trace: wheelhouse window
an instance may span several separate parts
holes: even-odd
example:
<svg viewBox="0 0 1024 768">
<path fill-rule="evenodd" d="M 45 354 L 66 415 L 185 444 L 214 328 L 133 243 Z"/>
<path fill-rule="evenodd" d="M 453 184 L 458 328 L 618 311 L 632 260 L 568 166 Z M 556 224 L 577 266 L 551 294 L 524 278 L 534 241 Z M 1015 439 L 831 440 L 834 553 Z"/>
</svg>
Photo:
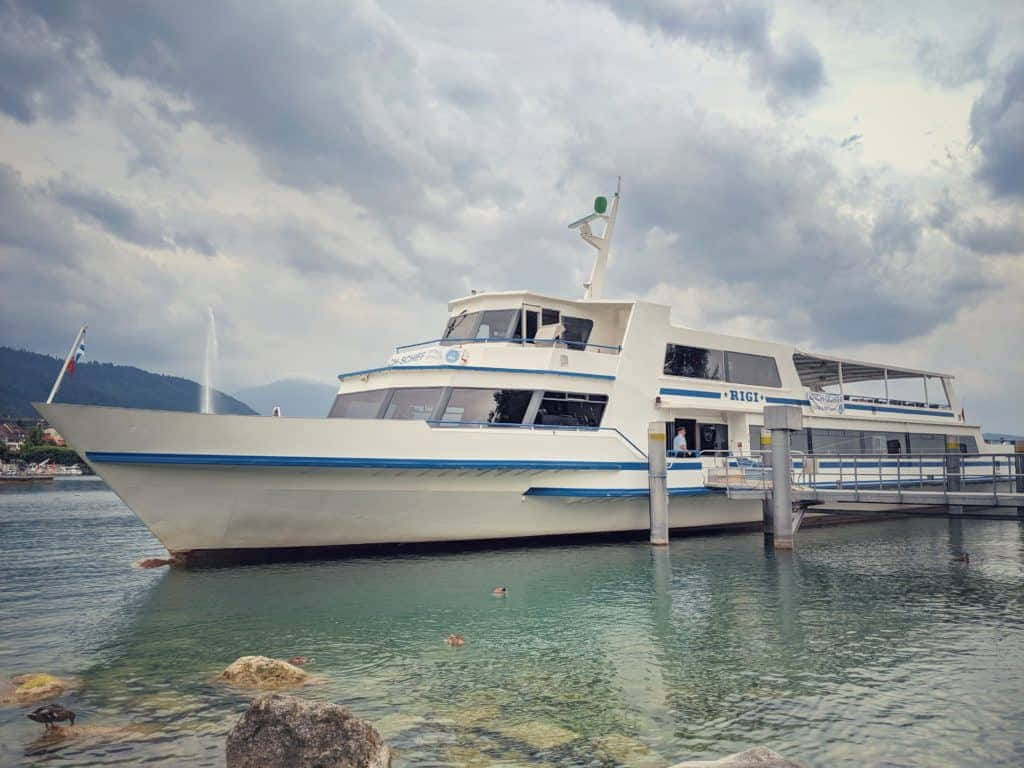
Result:
<svg viewBox="0 0 1024 768">
<path fill-rule="evenodd" d="M 481 312 L 463 312 L 449 318 L 445 330 L 443 337 L 444 340 L 462 340 L 475 338 L 479 324 Z"/>
<path fill-rule="evenodd" d="M 459 388 L 454 388 L 442 415 L 442 421 L 508 424 L 521 424 L 534 392 L 529 390 Z"/>
<path fill-rule="evenodd" d="M 379 389 L 338 395 L 328 415 L 329 418 L 356 418 L 369 419 L 376 418 L 384 401 L 390 390 L 386 389 Z"/>
<path fill-rule="evenodd" d="M 585 349 L 593 328 L 593 320 L 585 318 L 573 317 L 562 315 L 561 320 L 563 328 L 561 339 L 571 349 Z"/>
<path fill-rule="evenodd" d="M 669 375 L 716 380 L 725 380 L 725 375 L 724 351 L 706 349 L 674 344 L 667 344 L 664 365 L 664 374 Z"/>
<path fill-rule="evenodd" d="M 726 371 L 726 380 L 731 383 L 771 387 L 781 387 L 781 381 L 774 357 L 745 353 L 725 351 Z"/>
<path fill-rule="evenodd" d="M 431 419 L 440 402 L 443 390 L 439 387 L 433 388 L 413 388 L 395 389 L 383 415 L 384 419 L 419 420 L 427 420 Z"/>
<path fill-rule="evenodd" d="M 599 427 L 608 400 L 607 395 L 546 391 L 543 395 L 534 421 L 534 425 Z"/>
</svg>

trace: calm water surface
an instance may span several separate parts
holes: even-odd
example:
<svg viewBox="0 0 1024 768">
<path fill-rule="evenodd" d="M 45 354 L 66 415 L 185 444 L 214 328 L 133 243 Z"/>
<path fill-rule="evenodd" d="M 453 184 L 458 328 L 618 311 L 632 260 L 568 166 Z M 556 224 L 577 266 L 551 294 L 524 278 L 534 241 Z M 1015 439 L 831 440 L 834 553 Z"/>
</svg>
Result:
<svg viewBox="0 0 1024 768">
<path fill-rule="evenodd" d="M 318 681 L 302 695 L 340 702 L 374 722 L 397 751 L 396 765 L 491 765 L 662 766 L 689 757 L 712 757 L 762 743 L 810 766 L 1018 766 L 1024 764 L 1024 527 L 1009 522 L 914 520 L 801 531 L 794 557 L 767 558 L 759 534 L 677 538 L 661 557 L 642 542 L 375 558 L 186 571 L 132 569 L 135 559 L 163 553 L 158 543 L 106 487 L 95 479 L 65 479 L 48 488 L 0 490 L 0 676 L 35 671 L 81 676 L 84 690 L 63 699 L 95 733 L 91 737 L 55 743 L 41 740 L 42 728 L 24 717 L 25 709 L 0 709 L 0 765 L 224 765 L 224 737 L 251 697 L 212 682 L 221 669 L 241 654 L 309 655 Z M 466 648 L 449 649 L 441 641 L 451 631 L 466 635 Z M 507 599 L 489 595 L 496 583 L 510 587 Z M 960 550 L 971 554 L 969 567 L 950 561 Z"/>
</svg>

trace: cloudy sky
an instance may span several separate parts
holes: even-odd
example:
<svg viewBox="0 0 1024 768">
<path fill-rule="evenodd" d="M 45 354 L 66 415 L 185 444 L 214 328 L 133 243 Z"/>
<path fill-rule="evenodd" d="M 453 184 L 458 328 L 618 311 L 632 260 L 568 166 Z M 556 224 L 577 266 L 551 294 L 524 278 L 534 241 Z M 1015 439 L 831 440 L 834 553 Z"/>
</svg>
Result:
<svg viewBox="0 0 1024 768">
<path fill-rule="evenodd" d="M 448 299 L 475 289 L 527 288 L 577 296 L 592 253 L 564 227 L 623 175 L 623 200 L 606 293 L 665 301 L 685 325 L 791 342 L 805 348 L 956 373 L 970 419 L 992 430 L 1024 432 L 1024 3 L 1014 2 L 730 2 L 726 0 L 521 0 L 515 3 L 367 1 L 310 3 L 86 2 L 35 3 L 0 0 L 0 343 L 62 355 L 80 322 L 90 322 L 89 356 L 197 378 L 209 305 L 216 311 L 221 338 L 220 385 L 227 390 L 296 375 L 330 381 L 339 371 L 382 363 L 391 345 L 437 336 Z"/>
</svg>

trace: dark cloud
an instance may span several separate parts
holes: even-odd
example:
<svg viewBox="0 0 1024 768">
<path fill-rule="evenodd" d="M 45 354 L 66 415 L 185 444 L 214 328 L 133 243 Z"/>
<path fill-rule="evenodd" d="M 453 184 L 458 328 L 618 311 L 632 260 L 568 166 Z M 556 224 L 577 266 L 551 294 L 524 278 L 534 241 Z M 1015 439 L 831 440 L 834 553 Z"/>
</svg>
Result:
<svg viewBox="0 0 1024 768">
<path fill-rule="evenodd" d="M 334 276 L 359 281 L 366 281 L 380 272 L 386 271 L 386 266 L 375 269 L 350 257 L 357 248 L 352 242 L 338 243 L 323 243 L 324 236 L 320 235 L 308 225 L 295 221 L 290 221 L 277 228 L 274 234 L 278 250 L 287 264 L 299 273 L 319 279 L 326 276 Z"/>
<path fill-rule="evenodd" d="M 861 143 L 863 136 L 862 134 L 852 134 L 842 140 L 839 145 L 841 149 L 848 149 Z"/>
<path fill-rule="evenodd" d="M 29 123 L 42 116 L 54 119 L 65 119 L 71 117 L 84 94 L 99 91 L 89 77 L 80 39 L 54 34 L 46 22 L 28 9 L 22 8 L 12 0 L 5 0 L 0 7 L 0 111 L 23 123 Z"/>
<path fill-rule="evenodd" d="M 914 58 L 918 69 L 923 76 L 945 87 L 957 87 L 984 78 L 988 71 L 988 63 L 992 48 L 998 35 L 998 27 L 993 22 L 962 46 L 952 46 L 948 40 L 931 37 L 919 40 Z"/>
<path fill-rule="evenodd" d="M 615 14 L 625 21 L 636 23 L 670 37 L 685 39 L 692 43 L 748 56 L 752 80 L 766 88 L 771 102 L 777 106 L 793 100 L 811 97 L 818 93 L 825 83 L 825 67 L 820 54 L 813 44 L 801 35 L 790 35 L 781 46 L 774 45 L 770 37 L 771 12 L 764 5 L 754 2 L 722 2 L 707 0 L 691 3 L 678 3 L 671 0 L 594 0 L 610 7 Z"/>
<path fill-rule="evenodd" d="M 167 246 L 166 238 L 161 228 L 153 222 L 144 222 L 133 209 L 107 193 L 81 186 L 67 179 L 63 179 L 50 184 L 49 189 L 55 200 L 73 211 L 80 216 L 90 219 L 111 234 L 125 241 L 142 246 L 162 248 Z"/>
<path fill-rule="evenodd" d="M 1001 196 L 1024 198 L 1024 54 L 1010 62 L 1006 69 L 990 79 L 983 93 L 975 102 L 971 110 L 970 123 L 973 144 L 981 151 L 981 161 L 977 171 L 978 177 L 987 184 L 994 194 Z"/>
<path fill-rule="evenodd" d="M 53 200 L 71 210 L 77 217 L 93 222 L 108 233 L 126 242 L 144 247 L 162 249 L 188 248 L 208 256 L 216 255 L 216 248 L 208 235 L 187 225 L 177 228 L 169 224 L 150 211 L 140 211 L 106 192 L 88 187 L 65 177 L 57 181 L 50 182 L 47 189 Z"/>
<path fill-rule="evenodd" d="M 922 226 L 905 200 L 887 200 L 879 205 L 871 235 L 871 245 L 877 252 L 891 254 L 900 251 L 911 253 L 916 251 L 920 242 Z"/>
<path fill-rule="evenodd" d="M 1020 221 L 1004 223 L 990 223 L 977 217 L 954 229 L 954 240 L 975 252 L 992 255 L 1024 255 L 1024 226 Z"/>
<path fill-rule="evenodd" d="M 11 263 L 19 262 L 25 265 L 37 263 L 42 260 L 56 266 L 65 267 L 77 261 L 75 240 L 71 234 L 70 223 L 45 191 L 25 185 L 19 173 L 8 165 L 0 163 L 0 244 Z"/>
</svg>

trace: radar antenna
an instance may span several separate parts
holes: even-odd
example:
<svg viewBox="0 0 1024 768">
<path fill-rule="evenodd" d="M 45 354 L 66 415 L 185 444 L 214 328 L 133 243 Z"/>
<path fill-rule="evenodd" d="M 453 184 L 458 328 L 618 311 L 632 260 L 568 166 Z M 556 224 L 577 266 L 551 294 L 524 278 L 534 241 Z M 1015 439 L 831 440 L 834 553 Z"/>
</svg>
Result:
<svg viewBox="0 0 1024 768">
<path fill-rule="evenodd" d="M 582 239 L 595 248 L 597 252 L 589 281 L 584 283 L 584 300 L 602 298 L 605 273 L 609 256 L 610 244 L 616 219 L 620 197 L 621 177 L 618 177 L 617 187 L 609 211 L 607 198 L 600 196 L 595 199 L 593 212 L 569 224 L 569 229 L 578 229 Z M 594 235 L 590 226 L 590 222 L 599 219 L 603 220 L 605 224 L 601 236 Z"/>
</svg>

